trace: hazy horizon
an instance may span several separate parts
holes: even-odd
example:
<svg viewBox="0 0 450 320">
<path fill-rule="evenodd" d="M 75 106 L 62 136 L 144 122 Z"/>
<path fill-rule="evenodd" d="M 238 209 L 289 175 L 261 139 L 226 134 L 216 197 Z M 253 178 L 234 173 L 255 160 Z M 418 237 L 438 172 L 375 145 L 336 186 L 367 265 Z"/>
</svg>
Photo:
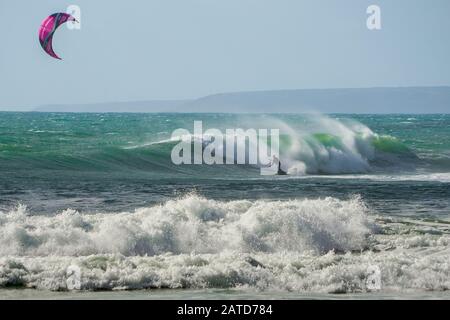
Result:
<svg viewBox="0 0 450 320">
<path fill-rule="evenodd" d="M 423 88 L 449 88 L 450 90 L 450 85 L 444 85 L 440 86 L 396 86 L 358 87 L 341 87 L 319 88 L 308 88 L 288 89 L 260 90 L 244 91 L 222 92 L 217 92 L 197 97 L 182 99 L 154 99 L 132 100 L 105 101 L 95 102 L 88 102 L 75 104 L 67 103 L 60 103 L 46 104 L 23 106 L 16 106 L 19 108 L 35 108 L 47 106 L 60 106 L 83 105 L 94 105 L 113 104 L 128 103 L 161 102 L 177 102 L 194 101 L 202 98 L 221 95 L 231 94 L 252 93 L 275 92 L 279 92 L 300 91 L 304 90 L 313 91 L 318 90 L 316 91 L 337 90 L 344 90 L 367 89 L 400 89 Z"/>
<path fill-rule="evenodd" d="M 157 100 L 123 101 L 77 104 L 52 104 L 22 108 L 11 108 L 5 111 L 71 112 L 107 113 L 111 112 L 152 113 L 287 113 L 315 113 L 370 114 L 435 114 L 450 113 L 450 86 L 441 87 L 394 87 L 311 89 L 285 90 L 251 91 L 219 93 L 187 100 Z"/>
</svg>

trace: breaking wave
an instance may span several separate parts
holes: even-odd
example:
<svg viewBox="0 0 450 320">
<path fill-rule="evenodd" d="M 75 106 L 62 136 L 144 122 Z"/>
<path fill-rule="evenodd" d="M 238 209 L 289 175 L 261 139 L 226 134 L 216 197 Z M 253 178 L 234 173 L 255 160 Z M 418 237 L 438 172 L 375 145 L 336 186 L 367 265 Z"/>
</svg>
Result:
<svg viewBox="0 0 450 320">
<path fill-rule="evenodd" d="M 151 256 L 168 253 L 178 254 L 195 252 L 200 253 L 217 253 L 225 251 L 252 252 L 275 252 L 284 251 L 303 252 L 307 251 L 324 252 L 331 250 L 347 251 L 364 249 L 366 237 L 370 232 L 367 210 L 362 202 L 357 198 L 346 201 L 342 201 L 332 198 L 313 200 L 267 201 L 235 201 L 225 202 L 210 200 L 193 194 L 177 200 L 171 200 L 161 205 L 138 209 L 134 212 L 82 214 L 70 209 L 54 216 L 28 215 L 26 208 L 22 206 L 8 213 L 0 215 L 0 255 L 31 256 L 65 255 L 74 256 L 104 253 L 119 253 L 127 256 L 136 255 L 146 255 Z"/>
<path fill-rule="evenodd" d="M 289 174 L 341 174 L 382 172 L 398 170 L 405 171 L 414 169 L 418 163 L 418 157 L 402 143 L 394 137 L 386 135 L 379 135 L 373 132 L 367 127 L 359 123 L 353 122 L 346 123 L 333 119 L 321 117 L 313 132 L 299 133 L 292 131 L 282 144 L 281 155 L 285 160 L 285 169 Z"/>
<path fill-rule="evenodd" d="M 387 135 L 379 135 L 375 133 L 366 126 L 356 121 L 334 119 L 321 115 L 313 115 L 303 127 L 294 129 L 286 123 L 277 119 L 267 119 L 263 122 L 253 121 L 254 126 L 268 128 L 280 128 L 280 157 L 282 161 L 282 169 L 292 175 L 319 174 L 341 174 L 362 173 L 404 170 L 414 170 L 419 163 L 419 158 L 409 148 L 394 137 Z M 175 136 L 170 139 L 166 139 L 146 144 L 134 146 L 130 149 L 139 149 L 158 150 L 168 145 L 172 146 L 182 140 L 201 143 L 205 147 L 214 140 L 211 136 L 203 135 L 192 135 L 185 136 Z M 240 137 L 248 140 L 248 144 L 240 147 L 245 150 L 236 150 L 235 155 L 239 153 L 244 154 L 249 157 L 247 148 L 251 145 L 256 148 L 256 143 L 240 132 L 239 134 L 234 133 L 232 138 Z M 226 144 L 220 150 L 225 154 Z M 222 140 L 227 140 L 226 135 Z"/>
<path fill-rule="evenodd" d="M 420 162 L 418 157 L 406 146 L 394 137 L 386 135 L 378 135 L 366 126 L 356 121 L 334 119 L 320 115 L 313 115 L 295 129 L 280 119 L 266 117 L 263 121 L 256 119 L 249 123 L 234 124 L 236 127 L 242 124 L 242 128 L 280 128 L 280 155 L 283 170 L 293 175 L 318 174 L 348 174 L 414 170 Z M 58 148 L 42 146 L 42 150 L 34 153 L 30 146 L 16 145 L 0 146 L 5 169 L 17 171 L 31 169 L 107 172 L 122 172 L 126 174 L 132 171 L 164 176 L 172 173 L 178 175 L 183 174 L 201 176 L 212 170 L 219 174 L 232 171 L 228 166 L 176 166 L 171 161 L 171 150 L 183 137 L 155 138 L 146 143 L 125 145 L 114 140 L 116 136 L 106 135 L 101 142 L 94 145 L 77 144 L 73 145 L 69 141 Z M 237 176 L 244 174 L 250 175 L 257 171 L 251 169 L 258 169 L 260 165 L 254 166 L 233 166 Z M 205 147 L 210 142 L 210 137 L 191 135 L 192 141 L 201 141 Z M 193 126 L 190 122 L 187 127 Z"/>
<path fill-rule="evenodd" d="M 308 200 L 270 201 L 216 201 L 192 195 L 155 206 L 138 209 L 134 212 L 81 214 L 69 209 L 54 216 L 34 216 L 29 214 L 24 206 L 0 214 L 0 288 L 9 286 L 63 290 L 68 290 L 69 269 L 80 268 L 80 290 L 121 290 L 163 288 L 245 288 L 249 290 L 275 290 L 305 292 L 331 292 L 335 293 L 368 291 L 367 278 L 374 266 L 380 269 L 383 290 L 450 290 L 450 269 L 448 263 L 450 256 L 449 222 L 442 223 L 383 220 L 373 215 L 360 198 L 340 200 L 332 198 Z"/>
</svg>

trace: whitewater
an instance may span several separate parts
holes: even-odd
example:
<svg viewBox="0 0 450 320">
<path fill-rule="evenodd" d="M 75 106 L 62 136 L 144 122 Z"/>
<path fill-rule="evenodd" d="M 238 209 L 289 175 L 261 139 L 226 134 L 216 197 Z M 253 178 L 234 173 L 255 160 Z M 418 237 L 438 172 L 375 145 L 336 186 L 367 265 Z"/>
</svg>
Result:
<svg viewBox="0 0 450 320">
<path fill-rule="evenodd" d="M 444 291 L 450 289 L 450 248 L 450 221 L 430 222 L 407 220 L 387 220 L 372 214 L 359 197 L 344 202 L 333 198 L 283 201 L 212 201 L 193 194 L 155 207 L 140 208 L 133 212 L 84 214 L 71 210 L 64 211 L 52 217 L 29 215 L 25 207 L 1 214 L 0 227 L 1 233 L 0 285 L 55 290 L 67 290 L 67 269 L 74 264 L 82 269 L 81 288 L 88 290 L 120 290 L 166 288 L 227 288 L 244 287 L 254 290 L 281 290 L 301 292 L 345 293 L 368 292 L 366 280 L 370 266 L 380 266 L 384 289 L 401 291 L 419 289 Z"/>
</svg>

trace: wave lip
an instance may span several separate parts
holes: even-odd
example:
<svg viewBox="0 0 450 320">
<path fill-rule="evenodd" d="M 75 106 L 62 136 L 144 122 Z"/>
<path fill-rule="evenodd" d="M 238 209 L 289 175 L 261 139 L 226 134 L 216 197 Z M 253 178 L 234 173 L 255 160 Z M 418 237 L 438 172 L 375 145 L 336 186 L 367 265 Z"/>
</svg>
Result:
<svg viewBox="0 0 450 320">
<path fill-rule="evenodd" d="M 313 126 L 303 132 L 298 132 L 286 125 L 285 130 L 288 134 L 282 143 L 281 154 L 286 159 L 285 167 L 290 174 L 327 174 L 360 174 L 386 170 L 391 168 L 406 170 L 414 170 L 418 158 L 409 148 L 394 137 L 386 135 L 378 135 L 369 128 L 359 122 L 348 120 L 340 120 L 316 115 L 312 120 Z"/>
</svg>

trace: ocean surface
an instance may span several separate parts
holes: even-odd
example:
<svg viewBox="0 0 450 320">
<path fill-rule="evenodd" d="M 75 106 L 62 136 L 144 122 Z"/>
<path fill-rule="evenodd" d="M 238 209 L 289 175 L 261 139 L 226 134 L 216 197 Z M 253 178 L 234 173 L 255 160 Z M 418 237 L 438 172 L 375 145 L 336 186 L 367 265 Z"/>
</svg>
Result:
<svg viewBox="0 0 450 320">
<path fill-rule="evenodd" d="M 120 114 L 22 113 L 0 112 L 0 298 L 245 298 L 450 298 L 450 115 L 349 115 Z M 280 129 L 280 159 L 287 176 L 261 176 L 260 165 L 174 165 L 171 160 L 172 149 L 182 137 L 171 137 L 174 129 L 183 128 L 193 133 L 194 121 L 202 120 L 204 129 Z M 210 142 L 204 137 L 201 142 L 205 148 Z"/>
</svg>

